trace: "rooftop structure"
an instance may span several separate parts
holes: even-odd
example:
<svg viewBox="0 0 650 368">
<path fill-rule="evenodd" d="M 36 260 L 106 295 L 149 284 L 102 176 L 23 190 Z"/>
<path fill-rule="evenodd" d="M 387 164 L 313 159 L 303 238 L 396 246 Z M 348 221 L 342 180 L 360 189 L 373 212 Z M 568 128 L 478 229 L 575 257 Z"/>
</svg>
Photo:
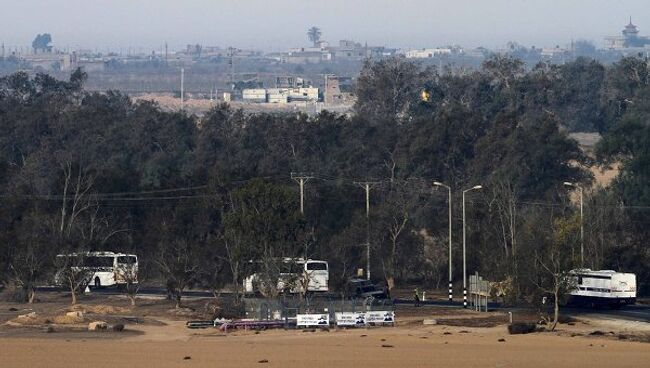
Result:
<svg viewBox="0 0 650 368">
<path fill-rule="evenodd" d="M 639 31 L 637 26 L 632 23 L 632 19 L 630 16 L 630 21 L 628 25 L 627 24 L 622 32 L 622 33 L 625 38 L 630 39 L 637 38 L 639 34 Z"/>
<path fill-rule="evenodd" d="M 632 19 L 631 16 L 629 22 L 622 31 L 622 36 L 618 36 L 608 37 L 605 38 L 606 48 L 611 49 L 640 48 L 650 46 L 650 38 L 643 36 L 639 36 L 640 32 L 638 27 L 632 23 Z"/>
</svg>

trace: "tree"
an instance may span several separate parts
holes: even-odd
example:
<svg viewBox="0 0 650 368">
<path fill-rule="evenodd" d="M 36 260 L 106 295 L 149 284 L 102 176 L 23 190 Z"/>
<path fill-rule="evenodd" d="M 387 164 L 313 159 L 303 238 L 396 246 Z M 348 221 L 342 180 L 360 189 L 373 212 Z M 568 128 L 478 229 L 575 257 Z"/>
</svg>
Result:
<svg viewBox="0 0 650 368">
<path fill-rule="evenodd" d="M 95 271 L 87 266 L 86 261 L 86 251 L 77 248 L 77 252 L 73 253 L 66 252 L 56 256 L 55 259 L 55 264 L 57 271 L 55 278 L 58 283 L 67 286 L 71 294 L 71 304 L 76 306 L 78 298 L 77 296 L 79 292 L 84 290 L 90 283 Z"/>
<path fill-rule="evenodd" d="M 315 26 L 313 26 L 308 30 L 307 34 L 309 41 L 311 41 L 314 45 L 314 47 L 318 46 L 318 44 L 321 38 L 321 29 Z"/>
<path fill-rule="evenodd" d="M 440 200 L 419 198 L 431 188 L 409 184 L 402 204 L 393 190 L 421 178 L 440 180 L 456 189 L 480 182 L 486 187 L 487 201 L 473 205 L 472 238 L 469 266 L 494 279 L 512 276 L 523 299 L 540 291 L 528 281 L 535 266 L 535 231 L 544 224 L 539 207 L 558 212 L 566 206 L 566 190 L 557 188 L 565 180 L 588 186 L 591 161 L 565 132 L 586 129 L 607 133 L 597 151 L 604 164 L 621 164 L 621 174 L 606 195 L 587 206 L 585 248 L 595 265 L 637 272 L 640 286 L 647 284 L 649 250 L 644 246 L 649 227 L 643 207 L 650 199 L 648 162 L 649 73 L 645 59 L 625 58 L 611 66 L 584 58 L 561 65 L 541 63 L 529 70 L 521 60 L 506 56 L 491 56 L 476 70 L 427 68 L 403 57 L 366 62 L 357 83 L 358 100 L 353 114 L 246 113 L 221 104 L 201 117 L 165 110 L 151 102 L 135 102 L 120 92 L 92 93 L 84 90 L 85 73 L 76 70 L 67 80 L 21 72 L 0 78 L 0 232 L 0 281 L 22 279 L 29 290 L 30 279 L 48 279 L 46 274 L 30 276 L 40 263 L 53 264 L 53 254 L 100 250 L 128 251 L 138 254 L 143 274 L 170 282 L 171 295 L 193 284 L 211 288 L 216 296 L 227 281 L 238 290 L 253 261 L 268 263 L 268 274 L 275 274 L 277 258 L 314 257 L 330 261 L 333 290 L 365 264 L 366 223 L 361 190 L 349 183 L 360 180 L 383 182 L 371 195 L 373 223 L 372 268 L 393 284 L 435 279 L 445 260 L 447 225 Z M 299 212 L 297 187 L 287 179 L 290 172 L 314 172 L 319 179 L 309 183 L 304 217 Z M 513 50 L 531 59 L 537 51 L 513 45 Z M 38 250 L 47 244 L 52 256 Z M 45 227 L 33 233 L 35 221 Z M 156 261 L 164 253 L 166 261 Z"/>
<path fill-rule="evenodd" d="M 596 53 L 596 47 L 593 42 L 592 42 L 588 40 L 577 40 L 574 44 L 574 50 L 576 55 L 583 56 L 594 56 Z"/>
<path fill-rule="evenodd" d="M 126 295 L 130 302 L 131 306 L 136 306 L 136 298 L 139 291 L 142 280 L 139 277 L 138 269 L 131 264 L 123 263 L 119 265 L 117 270 L 118 276 L 124 283 L 123 287 Z"/>
<path fill-rule="evenodd" d="M 402 182 L 391 185 L 384 196 L 382 203 L 374 212 L 373 230 L 380 238 L 375 240 L 379 245 L 381 263 L 386 283 L 390 292 L 395 286 L 395 280 L 401 270 L 400 261 L 404 259 L 399 255 L 408 255 L 408 258 L 413 258 L 422 251 L 419 242 L 411 236 L 412 229 L 411 224 L 412 220 L 412 212 L 418 199 L 417 194 L 411 193 L 414 183 Z M 407 245 L 417 245 L 418 253 L 412 248 L 408 249 Z"/>
<path fill-rule="evenodd" d="M 47 215 L 36 210 L 27 214 L 17 229 L 17 241 L 12 248 L 10 257 L 8 257 L 8 267 L 10 271 L 10 278 L 20 291 L 15 297 L 19 301 L 24 302 L 26 301 L 31 304 L 35 302 L 37 282 L 45 282 L 52 274 L 52 270 L 53 262 L 51 261 L 54 256 L 50 242 L 51 236 L 47 222 L 50 220 Z"/>
<path fill-rule="evenodd" d="M 190 243 L 187 239 L 177 238 L 172 238 L 161 241 L 158 248 L 158 252 L 155 257 L 155 261 L 166 280 L 167 289 L 174 301 L 176 309 L 181 308 L 182 294 L 186 288 L 191 287 L 199 280 L 201 256 L 199 252 L 199 245 Z M 173 236 L 173 234 L 168 235 Z"/>
<path fill-rule="evenodd" d="M 35 53 L 42 52 L 42 53 L 47 52 L 51 52 L 52 48 L 50 44 L 52 41 L 51 35 L 49 33 L 46 33 L 42 34 L 38 34 L 35 38 L 32 43 L 32 49 L 33 47 Z"/>
<path fill-rule="evenodd" d="M 402 57 L 392 57 L 376 61 L 366 61 L 357 80 L 356 91 L 357 100 L 355 104 L 355 110 L 358 115 L 370 121 L 405 121 L 409 119 L 409 113 L 421 100 L 421 95 L 425 82 L 427 71 L 422 70 L 421 65 L 413 61 L 408 60 Z"/>
<path fill-rule="evenodd" d="M 553 317 L 550 330 L 554 331 L 559 320 L 560 305 L 568 293 L 576 287 L 576 280 L 571 275 L 571 271 L 575 269 L 579 263 L 579 253 L 574 251 L 579 243 L 578 232 L 580 221 L 577 215 L 570 218 L 557 218 L 553 221 L 552 234 L 546 241 L 542 241 L 539 248 L 534 251 L 536 268 L 535 283 L 542 292 L 551 296 L 553 301 Z"/>
<path fill-rule="evenodd" d="M 297 258 L 302 250 L 300 246 L 300 234 L 304 232 L 305 223 L 298 210 L 294 194 L 284 186 L 267 183 L 260 179 L 254 179 L 241 188 L 233 190 L 228 212 L 224 215 L 224 227 L 226 248 L 230 263 L 234 283 L 238 289 L 243 277 L 242 269 L 247 262 L 252 261 L 258 268 L 258 279 L 264 293 L 271 296 L 277 295 L 277 283 L 283 258 Z"/>
</svg>

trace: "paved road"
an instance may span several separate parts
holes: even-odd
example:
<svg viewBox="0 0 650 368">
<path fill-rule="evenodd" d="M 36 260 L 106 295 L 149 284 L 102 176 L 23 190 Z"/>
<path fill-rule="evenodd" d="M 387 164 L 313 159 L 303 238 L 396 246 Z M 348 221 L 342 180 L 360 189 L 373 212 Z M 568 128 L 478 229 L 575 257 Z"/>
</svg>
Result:
<svg viewBox="0 0 650 368">
<path fill-rule="evenodd" d="M 599 308 L 588 308 L 562 307 L 562 313 L 571 316 L 590 316 L 594 317 L 603 316 L 621 319 L 644 322 L 650 323 L 650 305 L 631 305 L 624 306 L 619 309 Z M 462 302 L 458 301 L 451 302 L 447 301 L 432 300 L 420 303 L 425 307 L 451 307 L 462 308 Z M 507 311 L 526 310 L 523 308 L 516 308 L 504 307 L 497 303 L 488 303 L 489 310 L 500 310 Z M 413 305 L 413 301 L 396 299 L 394 304 L 409 305 Z"/>
<path fill-rule="evenodd" d="M 563 312 L 572 316 L 589 316 L 594 317 L 603 316 L 620 319 L 650 323 L 650 306 L 646 305 L 631 305 L 629 306 L 625 306 L 620 309 L 612 309 L 602 308 L 598 309 L 578 308 L 564 308 Z"/>
</svg>

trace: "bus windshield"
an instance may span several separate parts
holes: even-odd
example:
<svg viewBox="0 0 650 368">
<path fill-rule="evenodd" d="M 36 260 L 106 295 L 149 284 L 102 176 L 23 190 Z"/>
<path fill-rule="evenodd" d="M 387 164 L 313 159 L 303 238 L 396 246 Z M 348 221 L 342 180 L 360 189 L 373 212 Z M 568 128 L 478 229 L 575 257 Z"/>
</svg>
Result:
<svg viewBox="0 0 650 368">
<path fill-rule="evenodd" d="M 123 264 L 130 264 L 128 265 L 134 264 L 138 261 L 137 260 L 135 256 L 119 256 L 117 260 L 118 263 Z"/>
</svg>

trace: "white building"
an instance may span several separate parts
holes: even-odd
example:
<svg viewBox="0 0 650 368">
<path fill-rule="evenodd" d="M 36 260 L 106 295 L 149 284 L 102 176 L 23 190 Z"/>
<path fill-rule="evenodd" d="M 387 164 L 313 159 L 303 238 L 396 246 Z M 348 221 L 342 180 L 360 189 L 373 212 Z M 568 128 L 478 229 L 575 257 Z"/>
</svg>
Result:
<svg viewBox="0 0 650 368">
<path fill-rule="evenodd" d="M 405 58 L 430 58 L 448 55 L 452 55 L 452 49 L 448 48 L 429 48 L 427 49 L 423 49 L 409 50 L 405 52 Z"/>
<path fill-rule="evenodd" d="M 266 102 L 267 100 L 267 91 L 264 89 L 244 89 L 242 92 L 242 99 L 247 102 Z"/>
<path fill-rule="evenodd" d="M 315 102 L 319 100 L 319 89 L 314 87 L 302 87 L 298 88 L 282 88 L 260 89 L 246 89 L 242 91 L 242 97 L 245 102 L 256 102 L 260 103 L 264 102 L 273 103 L 286 103 L 296 101 L 300 101 Z"/>
</svg>

